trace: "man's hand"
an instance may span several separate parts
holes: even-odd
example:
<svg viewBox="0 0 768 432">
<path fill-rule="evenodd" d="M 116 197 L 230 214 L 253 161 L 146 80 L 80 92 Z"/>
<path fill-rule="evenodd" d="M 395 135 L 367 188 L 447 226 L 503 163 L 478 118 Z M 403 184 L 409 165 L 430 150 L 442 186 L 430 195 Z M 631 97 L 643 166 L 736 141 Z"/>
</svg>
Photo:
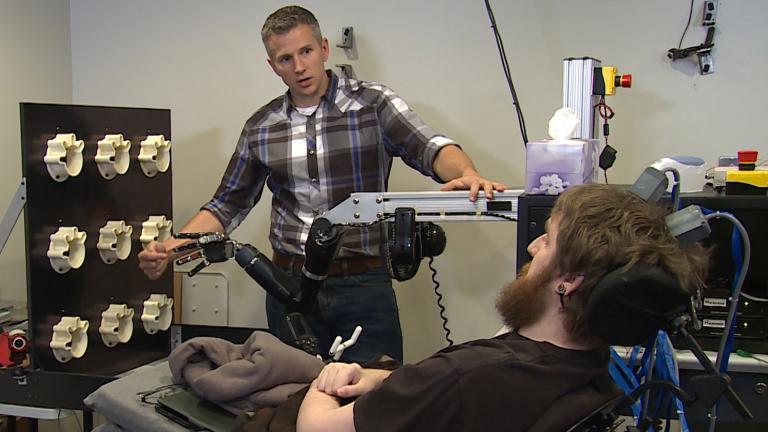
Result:
<svg viewBox="0 0 768 432">
<path fill-rule="evenodd" d="M 163 244 L 152 240 L 138 255 L 140 269 L 142 269 L 148 278 L 154 280 L 159 278 L 164 272 L 169 263 L 172 258 L 172 254 L 168 252 Z"/>
<path fill-rule="evenodd" d="M 324 367 L 318 376 L 316 382 L 318 390 L 327 394 L 343 398 L 356 397 L 368 392 L 378 387 L 385 378 L 389 376 L 390 371 L 375 369 L 365 369 L 356 363 L 330 363 Z"/>
<path fill-rule="evenodd" d="M 451 179 L 440 189 L 443 191 L 470 189 L 469 198 L 471 202 L 476 201 L 479 190 L 482 188 L 489 199 L 492 199 L 494 190 L 502 192 L 508 187 L 502 183 L 490 181 L 480 176 L 471 160 L 457 145 L 452 144 L 443 146 L 438 152 L 433 165 L 433 169 L 440 179 L 446 180 Z"/>
<path fill-rule="evenodd" d="M 479 190 L 482 188 L 489 199 L 493 199 L 493 191 L 503 192 L 507 187 L 505 184 L 488 180 L 482 177 L 477 172 L 471 172 L 452 180 L 443 185 L 441 191 L 460 190 L 470 189 L 469 198 L 473 203 L 477 198 Z"/>
</svg>

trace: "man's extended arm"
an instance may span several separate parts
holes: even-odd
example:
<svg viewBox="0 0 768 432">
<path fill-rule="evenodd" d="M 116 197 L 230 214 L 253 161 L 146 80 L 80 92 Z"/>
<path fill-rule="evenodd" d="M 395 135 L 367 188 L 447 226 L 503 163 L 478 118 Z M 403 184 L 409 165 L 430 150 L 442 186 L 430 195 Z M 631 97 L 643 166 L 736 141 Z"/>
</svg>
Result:
<svg viewBox="0 0 768 432">
<path fill-rule="evenodd" d="M 470 200 L 475 201 L 479 190 L 481 187 L 487 196 L 493 197 L 493 191 L 504 191 L 507 186 L 501 183 L 488 180 L 480 176 L 470 158 L 456 145 L 444 145 L 438 152 L 433 163 L 433 169 L 439 178 L 447 181 L 440 190 L 446 191 L 460 189 L 470 189 Z"/>
<path fill-rule="evenodd" d="M 138 254 L 139 266 L 150 279 L 157 279 L 162 275 L 168 265 L 177 256 L 171 251 L 176 247 L 181 246 L 191 240 L 177 239 L 172 237 L 161 243 L 152 241 Z M 201 210 L 178 232 L 223 232 L 224 228 L 219 219 L 210 212 L 206 210 Z"/>
<path fill-rule="evenodd" d="M 470 189 L 470 201 L 475 201 L 481 187 L 489 197 L 493 197 L 493 190 L 502 191 L 506 188 L 504 184 L 487 180 L 479 175 L 471 160 L 454 141 L 438 133 L 424 122 L 408 105 L 404 100 L 387 87 L 379 84 L 369 84 L 373 90 L 381 92 L 383 96 L 377 112 L 388 144 L 387 151 L 402 158 L 405 163 L 424 174 L 446 183 L 441 190 Z"/>
<path fill-rule="evenodd" d="M 297 422 L 297 432 L 322 432 L 326 431 L 339 432 L 355 432 L 353 409 L 354 402 L 341 407 L 338 397 L 346 398 L 359 396 L 379 387 L 385 378 L 390 375 L 390 371 L 375 369 L 364 369 L 357 364 L 331 363 L 322 370 L 318 377 L 311 385 L 301 405 Z"/>
</svg>

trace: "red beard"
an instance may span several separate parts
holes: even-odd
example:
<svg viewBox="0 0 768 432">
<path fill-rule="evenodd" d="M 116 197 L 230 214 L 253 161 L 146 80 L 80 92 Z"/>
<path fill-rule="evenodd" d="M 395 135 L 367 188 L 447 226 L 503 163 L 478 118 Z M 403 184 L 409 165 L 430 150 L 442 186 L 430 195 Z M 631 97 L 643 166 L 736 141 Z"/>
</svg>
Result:
<svg viewBox="0 0 768 432">
<path fill-rule="evenodd" d="M 521 269 L 516 279 L 505 286 L 496 302 L 496 308 L 506 325 L 511 329 L 519 329 L 530 325 L 538 321 L 544 314 L 546 307 L 547 286 L 551 280 L 552 270 L 548 267 L 536 275 L 528 276 L 529 262 Z"/>
</svg>

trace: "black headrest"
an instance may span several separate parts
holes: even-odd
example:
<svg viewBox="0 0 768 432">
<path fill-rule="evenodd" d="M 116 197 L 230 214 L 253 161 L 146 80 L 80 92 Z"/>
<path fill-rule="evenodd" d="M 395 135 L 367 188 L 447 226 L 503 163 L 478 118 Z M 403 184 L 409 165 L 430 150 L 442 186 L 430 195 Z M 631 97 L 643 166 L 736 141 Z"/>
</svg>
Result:
<svg viewBox="0 0 768 432">
<path fill-rule="evenodd" d="M 644 264 L 640 264 L 626 270 L 619 268 L 606 275 L 594 288 L 586 308 L 586 319 L 592 332 L 610 344 L 631 346 L 647 342 L 648 338 L 660 329 L 664 329 L 671 318 L 685 309 L 690 296 L 684 292 L 674 277 L 657 267 Z"/>
</svg>

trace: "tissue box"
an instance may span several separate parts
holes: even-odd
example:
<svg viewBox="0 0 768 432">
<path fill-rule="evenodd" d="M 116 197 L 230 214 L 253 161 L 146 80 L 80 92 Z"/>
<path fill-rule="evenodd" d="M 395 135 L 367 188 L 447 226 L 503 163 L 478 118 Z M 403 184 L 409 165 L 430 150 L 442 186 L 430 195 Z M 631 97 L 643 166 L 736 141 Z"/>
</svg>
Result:
<svg viewBox="0 0 768 432">
<path fill-rule="evenodd" d="M 525 192 L 531 194 L 558 195 L 570 186 L 586 183 L 592 183 L 597 182 L 599 149 L 599 140 L 588 140 L 574 139 L 572 140 L 548 140 L 529 142 L 526 149 L 526 179 Z"/>
</svg>

